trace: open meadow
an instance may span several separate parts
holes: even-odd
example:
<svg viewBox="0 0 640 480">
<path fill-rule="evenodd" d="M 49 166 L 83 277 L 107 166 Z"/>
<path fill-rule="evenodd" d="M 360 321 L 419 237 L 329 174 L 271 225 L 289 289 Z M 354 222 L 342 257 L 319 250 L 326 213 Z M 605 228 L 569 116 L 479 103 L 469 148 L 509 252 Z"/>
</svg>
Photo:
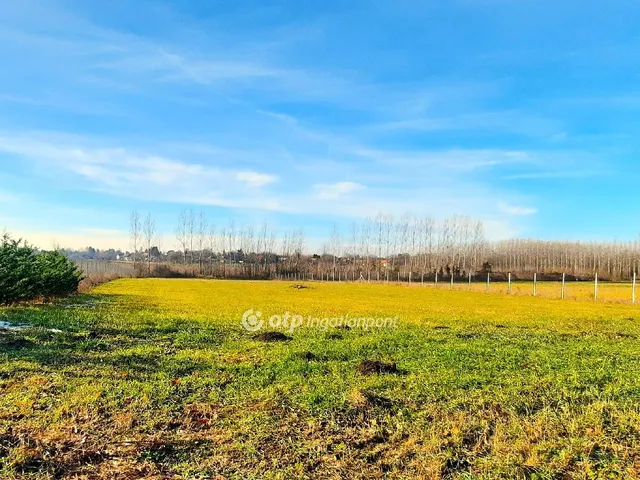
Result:
<svg viewBox="0 0 640 480">
<path fill-rule="evenodd" d="M 285 479 L 295 478 L 556 479 L 639 478 L 640 470 L 640 305 L 630 305 L 630 286 L 611 286 L 611 302 L 593 302 L 588 285 L 568 300 L 527 296 L 525 290 L 510 296 L 465 290 L 461 284 L 453 290 L 389 284 L 306 283 L 304 289 L 291 282 L 121 279 L 52 305 L 0 309 L 0 321 L 30 328 L 0 331 L 0 479 L 86 478 Z M 302 322 L 295 329 L 284 326 L 287 312 Z M 397 318 L 397 322 L 373 325 L 366 319 Z M 282 319 L 279 329 L 269 325 L 274 314 Z M 556 284 L 540 288 L 555 293 Z"/>
</svg>

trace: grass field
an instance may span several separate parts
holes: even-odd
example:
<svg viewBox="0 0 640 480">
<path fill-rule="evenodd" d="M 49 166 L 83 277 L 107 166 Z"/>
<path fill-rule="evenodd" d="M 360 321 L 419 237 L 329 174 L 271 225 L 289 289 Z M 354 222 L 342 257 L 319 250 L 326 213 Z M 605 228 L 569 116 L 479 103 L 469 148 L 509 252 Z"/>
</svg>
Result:
<svg viewBox="0 0 640 480">
<path fill-rule="evenodd" d="M 310 283 L 307 289 L 292 288 L 293 283 L 189 280 L 118 280 L 56 305 L 0 310 L 0 320 L 33 327 L 0 333 L 0 478 L 190 478 L 335 478 L 584 479 L 640 478 L 640 306 L 584 300 L 562 300 L 455 290 L 387 285 Z M 249 308 L 262 313 L 261 320 L 287 312 L 305 317 L 398 317 L 397 327 L 363 329 L 313 328 L 304 325 L 293 331 L 283 330 L 285 341 L 269 341 L 241 327 L 241 318 Z"/>
</svg>

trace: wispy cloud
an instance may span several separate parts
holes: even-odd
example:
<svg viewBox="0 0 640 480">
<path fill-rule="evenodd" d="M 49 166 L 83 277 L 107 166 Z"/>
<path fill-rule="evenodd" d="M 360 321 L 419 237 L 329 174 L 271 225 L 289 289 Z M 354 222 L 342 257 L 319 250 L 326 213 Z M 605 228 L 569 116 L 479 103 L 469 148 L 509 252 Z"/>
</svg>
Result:
<svg viewBox="0 0 640 480">
<path fill-rule="evenodd" d="M 318 198 L 324 200 L 336 200 L 351 193 L 356 192 L 365 188 L 365 186 L 354 182 L 339 182 L 331 184 L 319 184 L 314 186 L 315 191 Z"/>
<path fill-rule="evenodd" d="M 399 131 L 434 132 L 453 131 L 494 132 L 513 133 L 529 137 L 549 137 L 563 131 L 563 124 L 557 120 L 519 110 L 486 110 L 478 112 L 466 112 L 454 116 L 445 113 L 437 116 L 405 119 L 370 126 L 373 131 Z"/>
<path fill-rule="evenodd" d="M 411 167 L 436 168 L 445 170 L 470 171 L 508 165 L 519 165 L 531 163 L 536 161 L 532 155 L 524 151 L 498 150 L 489 149 L 485 150 L 465 149 L 449 149 L 437 151 L 429 150 L 386 150 L 362 148 L 353 149 L 354 155 L 370 158 L 378 162 L 399 167 Z"/>
<path fill-rule="evenodd" d="M 247 186 L 252 187 L 258 188 L 272 183 L 278 180 L 278 176 L 266 174 L 262 173 L 242 171 L 235 174 L 238 181 L 244 182 Z"/>
<path fill-rule="evenodd" d="M 533 215 L 539 212 L 536 208 L 513 205 L 501 202 L 498 205 L 499 210 L 504 213 L 509 215 L 524 216 Z"/>
<path fill-rule="evenodd" d="M 534 180 L 557 179 L 576 179 L 601 175 L 603 174 L 603 170 L 589 169 L 583 170 L 567 170 L 555 171 L 551 170 L 531 172 L 525 172 L 507 175 L 501 177 L 505 180 Z"/>
<path fill-rule="evenodd" d="M 262 172 L 217 168 L 200 164 L 165 158 L 161 156 L 139 153 L 122 148 L 100 148 L 83 145 L 48 142 L 19 137 L 0 136 L 0 153 L 27 159 L 35 164 L 41 164 L 49 168 L 74 174 L 89 182 L 91 187 L 117 195 L 183 202 L 190 201 L 227 206 L 240 205 L 250 205 L 258 200 L 260 188 L 276 181 L 278 176 Z"/>
<path fill-rule="evenodd" d="M 18 199 L 15 195 L 0 191 L 0 203 L 13 203 L 18 201 Z"/>
<path fill-rule="evenodd" d="M 352 217 L 366 217 L 381 212 L 399 215 L 407 211 L 439 217 L 461 212 L 489 218 L 498 213 L 490 198 L 498 194 L 489 187 L 469 181 L 467 168 L 434 166 L 428 172 L 405 179 L 395 165 L 384 166 L 375 176 L 366 164 L 353 169 L 353 180 L 335 181 L 341 163 L 326 171 L 316 170 L 291 177 L 286 171 L 266 172 L 257 170 L 222 168 L 186 160 L 180 155 L 169 157 L 150 148 L 104 147 L 99 139 L 38 132 L 6 133 L 0 133 L 0 155 L 12 159 L 19 159 L 21 164 L 32 166 L 33 172 L 47 172 L 48 176 L 54 175 L 58 183 L 119 197 L 149 201 L 248 209 L 259 212 L 280 212 L 292 214 Z M 193 149 L 185 148 L 185 152 L 196 151 L 206 156 L 221 153 L 215 148 L 198 145 Z M 432 154 L 434 158 L 447 157 L 446 152 Z M 349 198 L 336 209 L 336 201 Z M 334 181 L 316 182 L 319 177 Z M 464 152 L 460 151 L 454 154 L 464 158 Z M 226 157 L 234 152 L 221 151 Z M 481 168 L 493 168 L 485 163 Z M 437 202 L 422 201 L 436 198 Z M 235 155 L 248 155 L 241 151 Z"/>
<path fill-rule="evenodd" d="M 354 42 L 343 26 L 353 19 L 365 23 L 355 35 L 367 36 L 376 20 L 386 25 L 386 7 L 377 6 L 364 13 L 335 3 L 335 16 L 309 8 L 309 18 L 292 17 L 270 8 L 247 11 L 211 5 L 210 16 L 195 14 L 183 3 L 145 3 L 149 20 L 144 29 L 109 14 L 109 5 L 94 3 L 73 10 L 63 1 L 0 2 L 0 61 L 12 67 L 12 75 L 0 77 L 0 162 L 19 164 L 20 174 L 41 180 L 43 198 L 47 193 L 46 182 L 72 187 L 75 191 L 89 190 L 106 203 L 151 202 L 200 205 L 279 215 L 308 224 L 319 218 L 363 217 L 380 212 L 399 214 L 407 211 L 438 216 L 459 213 L 485 218 L 495 237 L 520 233 L 546 193 L 538 187 L 557 179 L 586 178 L 612 171 L 613 158 L 605 144 L 625 144 L 634 153 L 632 128 L 623 139 L 601 129 L 582 114 L 596 102 L 627 109 L 638 100 L 623 87 L 611 97 L 591 87 L 573 92 L 578 100 L 562 102 L 566 94 L 552 76 L 545 78 L 545 92 L 539 91 L 528 75 L 502 65 L 526 69 L 532 60 L 548 66 L 547 49 L 522 57 L 522 48 L 487 48 L 454 39 L 441 48 L 437 33 L 400 8 L 393 11 L 402 29 L 420 28 L 386 46 L 373 42 Z M 568 51 L 557 52 L 556 59 L 569 59 Z"/>
<path fill-rule="evenodd" d="M 108 108 L 91 94 L 96 89 L 114 94 L 136 94 L 140 98 L 150 97 L 164 101 L 192 101 L 210 105 L 204 98 L 211 94 L 217 102 L 230 100 L 268 111 L 275 101 L 331 104 L 340 110 L 365 112 L 367 117 L 388 119 L 387 128 L 393 128 L 393 122 L 419 125 L 424 114 L 445 105 L 485 98 L 496 94 L 497 87 L 491 82 L 464 82 L 447 80 L 423 82 L 389 83 L 372 81 L 370 76 L 352 68 L 318 67 L 314 62 L 299 56 L 294 61 L 285 54 L 295 43 L 295 36 L 306 37 L 306 29 L 298 24 L 286 30 L 289 37 L 282 39 L 282 28 L 264 30 L 262 39 L 230 34 L 221 29 L 205 28 L 195 21 L 181 27 L 187 32 L 169 40 L 160 36 L 145 36 L 112 28 L 105 28 L 53 3 L 43 10 L 52 21 L 46 22 L 28 15 L 29 7 L 0 6 L 0 26 L 7 25 L 0 33 L 0 39 L 7 47 L 7 62 L 18 59 L 36 73 L 45 72 L 51 78 L 61 80 L 57 97 L 53 100 L 45 99 L 45 105 L 60 109 L 69 108 L 68 103 L 75 109 Z M 23 95 L 6 95 L 6 99 L 42 102 L 43 92 L 35 98 Z M 455 119 L 441 118 L 433 121 L 451 127 Z M 186 89 L 197 89 L 197 97 L 184 94 Z M 20 57 L 23 50 L 32 52 L 29 58 Z M 130 110 L 125 105 L 119 104 L 121 110 Z"/>
</svg>

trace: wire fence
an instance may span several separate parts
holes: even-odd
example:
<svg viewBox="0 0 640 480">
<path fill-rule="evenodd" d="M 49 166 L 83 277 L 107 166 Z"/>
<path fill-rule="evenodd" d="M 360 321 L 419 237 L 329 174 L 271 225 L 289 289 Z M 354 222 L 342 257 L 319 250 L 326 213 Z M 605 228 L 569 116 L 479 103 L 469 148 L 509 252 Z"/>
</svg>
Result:
<svg viewBox="0 0 640 480">
<path fill-rule="evenodd" d="M 201 265 L 182 265 L 154 264 L 151 276 L 184 276 L 229 279 L 258 279 L 267 280 L 363 283 L 381 284 L 386 283 L 403 284 L 411 286 L 493 293 L 511 295 L 522 295 L 573 300 L 588 300 L 608 302 L 638 304 L 637 289 L 638 278 L 634 272 L 632 282 L 606 282 L 598 280 L 598 274 L 592 282 L 576 279 L 569 280 L 563 273 L 558 281 L 540 280 L 536 273 L 531 280 L 512 280 L 512 274 L 469 274 L 465 276 L 455 276 L 449 275 L 413 276 L 387 275 L 379 278 L 356 271 L 349 275 L 342 275 L 338 272 L 315 274 L 311 272 L 299 273 L 281 273 L 248 265 L 217 265 L 218 271 L 214 269 L 209 271 Z M 146 277 L 146 267 L 137 272 L 132 262 L 121 261 L 79 260 L 74 262 L 85 276 L 134 277 L 136 273 Z M 168 267 L 170 275 L 161 271 L 160 267 Z"/>
<path fill-rule="evenodd" d="M 454 290 L 461 290 L 511 295 L 529 296 L 573 300 L 588 300 L 619 303 L 627 303 L 636 304 L 640 303 L 637 292 L 638 277 L 635 271 L 630 282 L 601 282 L 596 274 L 594 280 L 590 281 L 576 279 L 570 280 L 562 273 L 559 280 L 538 280 L 538 275 L 534 274 L 532 280 L 512 280 L 512 274 L 468 274 L 467 276 L 437 275 L 428 278 L 423 275 L 414 277 L 389 276 L 379 279 L 367 278 L 362 274 L 358 277 L 327 274 L 322 274 L 315 276 L 311 274 L 290 274 L 278 275 L 276 279 L 288 281 L 342 282 L 355 283 L 391 284 Z"/>
</svg>

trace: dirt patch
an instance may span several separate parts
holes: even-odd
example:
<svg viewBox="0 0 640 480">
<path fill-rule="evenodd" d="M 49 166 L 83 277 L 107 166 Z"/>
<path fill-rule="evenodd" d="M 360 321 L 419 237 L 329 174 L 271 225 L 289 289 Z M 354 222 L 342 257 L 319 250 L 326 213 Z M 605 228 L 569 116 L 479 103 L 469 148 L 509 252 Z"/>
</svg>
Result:
<svg viewBox="0 0 640 480">
<path fill-rule="evenodd" d="M 451 328 L 447 326 L 438 325 L 433 327 L 434 330 L 448 330 Z"/>
<path fill-rule="evenodd" d="M 292 338 L 280 332 L 265 332 L 252 337 L 256 340 L 266 342 L 284 342 L 292 340 Z"/>
<path fill-rule="evenodd" d="M 342 340 L 343 338 L 343 336 L 341 334 L 337 333 L 331 333 L 326 336 L 327 339 L 332 340 Z"/>
<path fill-rule="evenodd" d="M 622 332 L 617 332 L 614 336 L 615 338 L 632 339 L 637 339 L 638 337 L 636 335 L 624 333 Z"/>
<path fill-rule="evenodd" d="M 339 325 L 335 327 L 335 328 L 339 330 L 344 330 L 348 331 L 352 329 L 351 328 L 349 325 Z"/>
<path fill-rule="evenodd" d="M 32 347 L 36 344 L 24 338 L 8 338 L 0 339 L 0 347 L 3 347 L 11 349 L 22 349 Z"/>
<path fill-rule="evenodd" d="M 378 361 L 369 360 L 365 360 L 360 363 L 356 368 L 359 373 L 363 375 L 386 374 L 398 374 L 402 373 L 398 369 L 396 364 L 386 363 Z"/>
<path fill-rule="evenodd" d="M 307 289 L 311 288 L 309 286 L 300 284 L 295 284 L 297 285 L 293 285 L 290 287 L 296 289 L 300 290 L 303 289 Z"/>
<path fill-rule="evenodd" d="M 497 324 L 496 326 L 495 324 L 495 328 L 500 329 L 506 329 L 507 327 L 505 325 L 501 324 Z"/>
<path fill-rule="evenodd" d="M 311 352 L 307 351 L 303 352 L 301 352 L 295 355 L 298 358 L 309 362 L 314 361 L 318 361 L 323 360 L 323 358 Z"/>
</svg>

